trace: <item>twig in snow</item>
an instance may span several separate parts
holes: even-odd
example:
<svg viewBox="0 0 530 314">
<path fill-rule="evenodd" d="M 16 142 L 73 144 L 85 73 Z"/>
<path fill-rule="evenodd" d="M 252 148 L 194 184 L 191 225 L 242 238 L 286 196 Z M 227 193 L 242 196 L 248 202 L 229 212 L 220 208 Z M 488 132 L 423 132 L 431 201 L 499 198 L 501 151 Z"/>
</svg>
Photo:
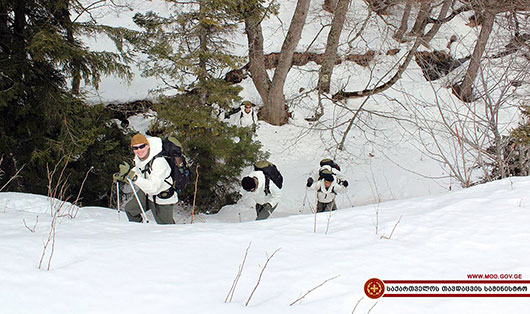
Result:
<svg viewBox="0 0 530 314">
<path fill-rule="evenodd" d="M 20 172 L 22 171 L 26 164 L 25 164 L 19 169 L 18 169 L 16 173 L 1 187 L 0 186 L 0 191 L 1 191 L 7 186 L 8 186 L 11 181 L 17 178 Z M 3 160 L 3 156 L 1 161 L 0 159 L 1 162 Z"/>
<path fill-rule="evenodd" d="M 309 290 L 303 295 L 290 304 L 290 306 L 291 306 L 303 299 L 306 296 L 313 291 L 322 286 L 329 281 L 330 281 L 340 276 L 341 275 L 337 275 L 337 276 L 330 278 L 326 280 L 320 284 Z"/>
<path fill-rule="evenodd" d="M 196 164 L 196 178 L 194 188 L 193 206 L 192 209 L 191 222 L 189 223 L 193 224 L 195 208 L 197 191 L 198 182 L 199 174 L 198 170 L 199 164 Z"/>
<path fill-rule="evenodd" d="M 360 302 L 362 301 L 364 297 L 361 297 L 357 302 L 352 312 L 352 314 L 354 314 L 355 311 Z"/>
<path fill-rule="evenodd" d="M 391 239 L 392 236 L 398 224 L 400 223 L 402 216 L 400 216 L 400 217 L 394 226 L 389 236 L 387 237 L 383 235 L 379 238 L 382 239 Z"/>
<path fill-rule="evenodd" d="M 314 213 L 314 233 L 316 233 L 317 218 L 318 204 L 318 191 L 316 191 L 315 197 L 316 201 Z"/>
<path fill-rule="evenodd" d="M 247 307 L 253 295 L 257 289 L 259 285 L 263 274 L 269 262 L 272 258 L 280 249 L 279 247 L 278 249 L 276 249 L 270 257 L 268 257 L 266 262 L 263 267 L 258 278 L 258 280 L 247 301 L 245 304 Z"/>
<path fill-rule="evenodd" d="M 367 314 L 369 314 L 374 307 L 378 304 L 378 300 L 368 311 Z"/>
<path fill-rule="evenodd" d="M 249 249 L 250 249 L 251 243 L 249 243 L 249 244 L 245 252 L 245 254 L 242 263 L 240 264 L 238 272 L 235 278 L 227 296 L 226 297 L 224 302 L 227 303 L 227 302 L 231 302 L 233 297 L 234 292 L 242 272 L 244 265 L 245 264 Z"/>
<path fill-rule="evenodd" d="M 24 224 L 27 229 L 33 233 L 36 231 L 36 227 L 38 223 L 38 214 L 36 217 L 36 221 L 34 226 L 32 227 L 34 228 L 29 228 L 27 224 L 26 223 L 25 219 L 23 219 Z"/>
<path fill-rule="evenodd" d="M 335 199 L 333 199 L 330 211 L 328 217 L 326 229 L 325 234 L 327 234 L 329 229 L 331 218 L 331 216 L 333 212 L 332 208 L 334 207 L 335 203 Z"/>
</svg>

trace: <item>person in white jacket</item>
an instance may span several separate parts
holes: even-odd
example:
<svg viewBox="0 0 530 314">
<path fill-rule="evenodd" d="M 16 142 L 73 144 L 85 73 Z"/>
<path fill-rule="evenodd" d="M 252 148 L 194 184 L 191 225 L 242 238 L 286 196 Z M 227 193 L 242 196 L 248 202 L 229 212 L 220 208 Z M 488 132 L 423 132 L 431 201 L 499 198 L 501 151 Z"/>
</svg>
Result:
<svg viewBox="0 0 530 314">
<path fill-rule="evenodd" d="M 266 180 L 264 173 L 258 170 L 252 172 L 247 176 L 243 178 L 241 182 L 243 189 L 250 192 L 257 205 L 255 205 L 257 216 L 256 220 L 262 220 L 268 218 L 276 208 L 282 195 L 281 191 L 272 180 Z"/>
<path fill-rule="evenodd" d="M 316 181 L 310 176 L 307 180 L 306 188 L 317 191 L 317 212 L 332 211 L 336 210 L 337 208 L 335 200 L 337 193 L 344 193 L 346 190 L 348 185 L 348 181 L 343 179 L 338 179 L 336 175 L 331 170 L 327 169 L 323 169 L 320 174 L 320 178 Z"/>
<path fill-rule="evenodd" d="M 250 127 L 254 129 L 256 127 L 258 120 L 257 116 L 257 112 L 250 101 L 243 101 L 240 107 L 240 111 L 237 115 L 237 125 L 241 127 Z"/>
<path fill-rule="evenodd" d="M 158 224 L 174 224 L 173 215 L 174 206 L 178 201 L 177 193 L 173 190 L 172 185 L 171 170 L 170 166 L 164 157 L 156 157 L 162 150 L 162 140 L 157 137 L 147 137 L 141 134 L 136 134 L 131 140 L 131 147 L 135 155 L 134 159 L 135 165 L 131 170 L 125 170 L 125 166 L 120 172 L 120 176 L 124 180 L 129 177 L 138 189 L 137 193 L 139 198 L 145 211 L 151 210 L 155 219 Z M 129 221 L 136 222 L 142 222 L 141 210 L 137 201 L 134 197 L 125 206 L 125 210 Z"/>
</svg>

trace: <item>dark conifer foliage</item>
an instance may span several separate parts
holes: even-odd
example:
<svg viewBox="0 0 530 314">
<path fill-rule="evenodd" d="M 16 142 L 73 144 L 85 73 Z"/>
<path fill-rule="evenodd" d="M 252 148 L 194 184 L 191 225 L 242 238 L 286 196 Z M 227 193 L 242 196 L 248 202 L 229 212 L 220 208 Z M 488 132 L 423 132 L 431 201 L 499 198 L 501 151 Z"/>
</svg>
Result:
<svg viewBox="0 0 530 314">
<path fill-rule="evenodd" d="M 102 106 L 88 106 L 77 94 L 81 77 L 89 84 L 97 85 L 101 75 L 115 73 L 126 77 L 130 75 L 126 62 L 127 56 L 114 53 L 91 52 L 74 37 L 80 26 L 70 21 L 70 0 L 0 0 L 0 115 L 2 119 L 0 126 L 0 153 L 2 160 L 1 166 L 0 188 L 5 184 L 21 169 L 16 178 L 10 181 L 4 190 L 47 194 L 47 168 L 65 169 L 64 178 L 68 179 L 68 195 L 77 195 L 86 173 L 91 169 L 82 195 L 85 203 L 96 203 L 103 200 L 109 187 L 108 171 L 119 163 L 118 155 L 122 155 L 127 147 L 124 137 L 103 113 Z M 66 82 L 72 78 L 71 88 Z"/>
<path fill-rule="evenodd" d="M 196 204 L 200 211 L 217 211 L 224 205 L 234 203 L 241 196 L 238 192 L 241 172 L 257 160 L 269 157 L 260 151 L 261 143 L 253 140 L 253 131 L 249 128 L 240 128 L 228 125 L 217 118 L 212 107 L 200 105 L 200 99 L 198 95 L 178 95 L 173 97 L 161 98 L 161 104 L 155 106 L 158 113 L 158 119 L 151 131 L 154 135 L 175 134 L 184 147 L 184 152 L 191 160 L 191 182 L 178 198 L 189 204 L 193 204 L 194 184 L 196 177 L 196 166 L 199 165 L 198 169 L 199 175 Z"/>
</svg>

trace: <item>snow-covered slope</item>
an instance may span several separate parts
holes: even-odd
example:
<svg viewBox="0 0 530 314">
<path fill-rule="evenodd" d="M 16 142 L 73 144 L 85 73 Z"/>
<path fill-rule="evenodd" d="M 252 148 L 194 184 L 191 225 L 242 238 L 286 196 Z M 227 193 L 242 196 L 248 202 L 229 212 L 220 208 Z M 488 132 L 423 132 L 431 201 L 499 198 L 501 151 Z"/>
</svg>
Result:
<svg viewBox="0 0 530 314">
<path fill-rule="evenodd" d="M 205 223 L 166 225 L 128 223 L 124 214 L 111 209 L 90 207 L 80 208 L 76 219 L 60 218 L 56 230 L 56 239 L 50 272 L 37 269 L 50 228 L 49 202 L 45 197 L 18 193 L 0 193 L 0 297 L 0 312 L 4 314 L 47 313 L 194 313 L 352 313 L 356 303 L 362 298 L 354 313 L 366 313 L 377 302 L 371 313 L 512 313 L 524 311 L 529 305 L 527 298 L 383 298 L 376 301 L 364 297 L 363 284 L 372 277 L 388 280 L 403 279 L 464 280 L 469 273 L 520 274 L 528 281 L 530 269 L 527 262 L 530 216 L 530 178 L 512 178 L 438 196 L 418 198 L 342 209 L 335 212 L 318 214 L 316 218 L 316 233 L 314 215 L 295 215 L 263 221 L 237 223 L 221 223 L 207 217 Z M 224 302 L 248 247 L 248 254 L 231 303 Z M 271 258 L 249 303 L 244 306 L 257 283 L 265 262 L 277 250 L 276 254 Z M 336 275 L 293 306 L 288 306 L 304 293 Z M 43 264 L 45 270 L 50 252 L 49 247 Z M 382 235 L 389 237 L 395 227 L 391 239 L 381 239 Z"/>
</svg>

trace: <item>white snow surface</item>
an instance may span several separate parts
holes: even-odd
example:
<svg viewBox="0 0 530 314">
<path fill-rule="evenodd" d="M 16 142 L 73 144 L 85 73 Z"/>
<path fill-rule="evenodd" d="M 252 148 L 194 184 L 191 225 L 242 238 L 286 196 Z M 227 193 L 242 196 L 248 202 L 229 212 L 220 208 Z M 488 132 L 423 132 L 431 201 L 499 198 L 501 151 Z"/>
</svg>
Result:
<svg viewBox="0 0 530 314">
<path fill-rule="evenodd" d="M 530 219 L 530 178 L 516 177 L 431 197 L 415 198 L 341 209 L 335 212 L 317 214 L 315 231 L 315 215 L 306 214 L 247 222 L 217 222 L 215 216 L 198 217 L 193 224 L 164 225 L 128 223 L 125 214 L 109 208 L 91 207 L 73 208 L 70 212 L 76 214 L 76 218 L 63 217 L 58 219 L 50 270 L 46 271 L 50 253 L 50 246 L 40 271 L 38 265 L 51 227 L 50 200 L 44 196 L 15 193 L 0 193 L 0 297 L 0 314 L 39 313 L 231 313 L 351 313 L 359 300 L 355 313 L 373 313 L 515 313 L 528 308 L 530 301 L 526 298 L 385 298 L 375 301 L 364 296 L 363 287 L 368 279 L 375 277 L 385 280 L 464 280 L 469 273 L 517 273 L 528 279 L 530 275 L 529 257 Z M 248 247 L 248 254 L 231 302 L 224 303 Z M 311 292 L 293 306 L 289 305 L 304 293 L 334 276 L 339 276 Z M 263 275 L 249 303 L 245 306 L 262 270 Z M 277 250 L 264 269 L 265 261 Z"/>
</svg>

